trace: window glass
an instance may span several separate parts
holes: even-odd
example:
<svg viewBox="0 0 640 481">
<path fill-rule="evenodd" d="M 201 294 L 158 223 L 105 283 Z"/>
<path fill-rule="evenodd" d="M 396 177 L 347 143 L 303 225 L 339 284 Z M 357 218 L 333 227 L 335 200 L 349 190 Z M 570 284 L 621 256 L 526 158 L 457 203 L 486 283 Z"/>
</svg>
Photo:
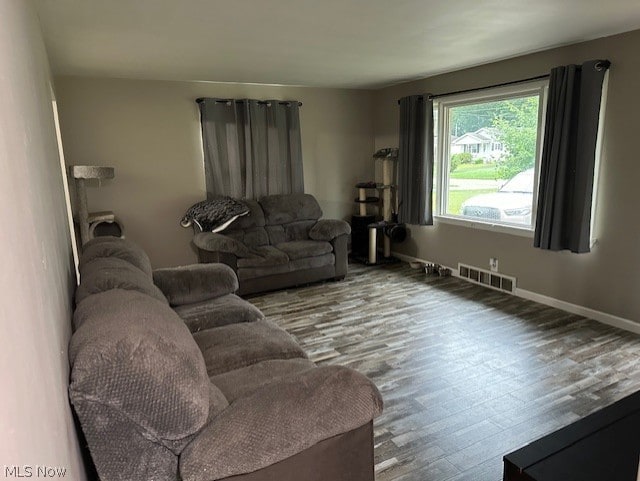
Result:
<svg viewBox="0 0 640 481">
<path fill-rule="evenodd" d="M 540 124 L 544 86 L 538 85 L 525 91 L 507 92 L 499 96 L 490 90 L 481 97 L 470 99 L 448 98 L 438 103 L 438 136 L 442 143 L 438 152 L 440 198 L 438 214 L 473 221 L 483 221 L 532 228 L 534 219 L 533 213 L 537 183 L 536 177 L 542 128 Z"/>
</svg>

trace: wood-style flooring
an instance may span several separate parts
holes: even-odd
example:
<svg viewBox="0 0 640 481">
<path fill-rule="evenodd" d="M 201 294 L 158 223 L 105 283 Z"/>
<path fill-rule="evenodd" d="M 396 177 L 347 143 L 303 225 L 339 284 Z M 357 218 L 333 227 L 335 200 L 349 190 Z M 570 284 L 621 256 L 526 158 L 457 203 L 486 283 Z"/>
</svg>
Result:
<svg viewBox="0 0 640 481">
<path fill-rule="evenodd" d="M 348 279 L 256 296 L 249 299 L 269 317 L 295 336 L 316 363 L 348 365 L 369 376 L 379 388 L 385 401 L 384 413 L 375 422 L 375 465 L 377 481 L 445 481 L 501 481 L 503 455 L 640 389 L 640 336 L 603 325 L 598 322 L 452 278 L 428 277 L 404 263 L 378 267 L 351 264 Z"/>
</svg>

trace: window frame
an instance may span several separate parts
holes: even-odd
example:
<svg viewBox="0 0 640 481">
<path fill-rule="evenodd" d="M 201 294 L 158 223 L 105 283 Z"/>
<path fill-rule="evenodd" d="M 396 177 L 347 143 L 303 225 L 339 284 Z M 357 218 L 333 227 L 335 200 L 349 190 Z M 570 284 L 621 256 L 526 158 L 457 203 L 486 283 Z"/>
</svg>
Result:
<svg viewBox="0 0 640 481">
<path fill-rule="evenodd" d="M 542 147 L 544 139 L 546 113 L 548 93 L 548 79 L 540 80 L 499 87 L 493 87 L 472 92 L 444 96 L 434 101 L 435 133 L 435 167 L 436 175 L 434 179 L 435 193 L 435 208 L 434 217 L 437 221 L 472 228 L 490 230 L 528 237 L 533 237 L 535 228 Z M 449 166 L 450 159 L 449 122 L 450 118 L 449 109 L 455 107 L 479 103 L 506 100 L 525 97 L 539 95 L 538 116 L 538 133 L 536 145 L 531 221 L 531 225 L 527 226 L 520 224 L 466 217 L 462 215 L 450 214 L 446 212 L 450 177 Z"/>
</svg>

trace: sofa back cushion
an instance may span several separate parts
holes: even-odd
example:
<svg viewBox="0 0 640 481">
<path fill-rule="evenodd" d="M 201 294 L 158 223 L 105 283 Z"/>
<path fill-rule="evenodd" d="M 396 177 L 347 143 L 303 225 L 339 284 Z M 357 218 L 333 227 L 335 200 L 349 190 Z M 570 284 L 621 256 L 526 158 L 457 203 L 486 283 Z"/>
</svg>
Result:
<svg viewBox="0 0 640 481">
<path fill-rule="evenodd" d="M 169 303 L 160 289 L 154 284 L 152 279 L 144 272 L 127 261 L 117 257 L 96 257 L 80 266 L 81 281 L 76 290 L 76 303 L 81 303 L 87 296 L 114 289 L 120 289 L 137 291 L 152 297 L 165 304 Z"/>
<path fill-rule="evenodd" d="M 250 211 L 248 215 L 241 216 L 230 225 L 231 229 L 237 230 L 240 229 L 249 229 L 257 227 L 265 227 L 265 220 L 262 208 L 256 200 L 248 199 L 242 199 L 242 202 L 246 204 Z"/>
<path fill-rule="evenodd" d="M 248 215 L 240 217 L 230 225 L 230 227 L 221 233 L 243 244 L 250 248 L 267 245 L 269 244 L 269 238 L 264 228 L 265 224 L 265 220 L 263 210 L 257 201 L 249 199 L 243 199 L 243 202 L 249 207 L 250 211 Z"/>
<path fill-rule="evenodd" d="M 311 229 L 317 222 L 316 220 L 302 220 L 280 225 L 268 226 L 264 227 L 267 231 L 271 245 L 277 245 L 281 243 L 288 242 L 305 240 L 309 240 L 309 232 Z"/>
<path fill-rule="evenodd" d="M 74 314 L 74 323 L 79 327 L 72 337 L 69 352 L 71 367 L 70 397 L 85 430 L 97 428 L 108 435 L 110 419 L 126 419 L 133 431 L 137 432 L 153 446 L 161 445 L 177 455 L 207 421 L 211 396 L 211 388 L 202 354 L 185 324 L 167 305 L 139 292 L 114 289 L 90 296 L 79 304 Z M 114 424 L 113 429 L 120 430 L 124 429 Z M 145 453 L 137 453 L 141 460 Z"/>
<path fill-rule="evenodd" d="M 269 226 L 287 224 L 298 221 L 310 220 L 317 221 L 322 215 L 322 210 L 313 195 L 297 193 L 299 194 L 283 194 L 266 196 L 260 199 L 259 203 L 262 207 L 264 213 L 266 225 Z"/>
<path fill-rule="evenodd" d="M 112 257 L 123 259 L 138 268 L 151 278 L 152 274 L 152 269 L 150 261 L 146 253 L 141 247 L 129 240 L 113 237 L 99 237 L 91 240 L 83 245 L 80 261 L 80 267 L 96 258 Z"/>
<path fill-rule="evenodd" d="M 260 202 L 265 215 L 266 229 L 271 246 L 279 243 L 309 239 L 309 231 L 322 215 L 322 211 L 315 198 L 308 194 L 284 194 L 263 197 Z"/>
</svg>

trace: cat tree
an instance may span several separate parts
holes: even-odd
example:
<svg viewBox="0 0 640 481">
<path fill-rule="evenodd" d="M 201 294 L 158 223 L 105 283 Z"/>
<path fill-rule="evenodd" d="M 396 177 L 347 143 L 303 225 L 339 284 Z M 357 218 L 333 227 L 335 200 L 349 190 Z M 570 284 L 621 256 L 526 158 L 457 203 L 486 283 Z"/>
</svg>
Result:
<svg viewBox="0 0 640 481">
<path fill-rule="evenodd" d="M 392 240 L 400 242 L 404 239 L 406 232 L 403 225 L 397 224 L 396 214 L 398 207 L 394 208 L 393 202 L 396 197 L 396 187 L 394 181 L 398 155 L 398 149 L 394 148 L 379 149 L 373 156 L 375 160 L 380 160 L 382 165 L 382 183 L 364 182 L 356 184 L 358 191 L 358 197 L 355 201 L 359 207 L 358 215 L 352 216 L 352 249 L 353 257 L 361 260 L 370 265 L 395 261 L 391 256 L 391 246 Z M 378 241 L 381 233 L 383 240 L 383 258 L 378 258 Z M 368 213 L 368 206 L 376 206 L 378 215 Z M 367 195 L 373 189 L 377 195 Z"/>
<path fill-rule="evenodd" d="M 113 167 L 92 166 L 84 165 L 75 165 L 69 167 L 69 171 L 74 180 L 77 203 L 76 223 L 79 225 L 81 245 L 83 245 L 92 238 L 99 235 L 101 230 L 107 230 L 110 234 L 119 237 L 123 237 L 123 229 L 121 224 L 112 211 L 89 213 L 86 192 L 86 181 L 97 180 L 100 182 L 107 179 L 113 179 L 115 171 Z M 109 225 L 107 229 L 102 228 L 105 225 Z"/>
</svg>

